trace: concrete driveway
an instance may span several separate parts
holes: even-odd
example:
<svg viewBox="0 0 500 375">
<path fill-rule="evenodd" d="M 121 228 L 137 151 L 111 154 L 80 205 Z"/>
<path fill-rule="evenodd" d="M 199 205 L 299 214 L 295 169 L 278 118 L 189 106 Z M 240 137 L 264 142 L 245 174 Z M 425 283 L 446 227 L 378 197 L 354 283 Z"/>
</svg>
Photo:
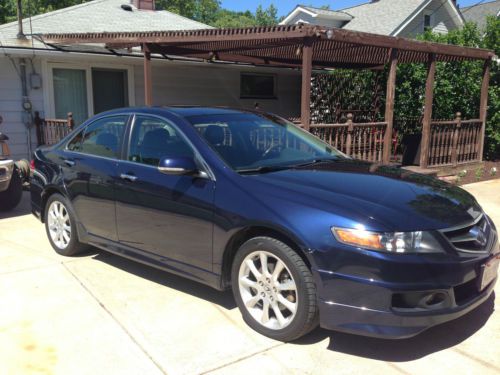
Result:
<svg viewBox="0 0 500 375">
<path fill-rule="evenodd" d="M 298 342 L 285 344 L 268 339 L 254 332 L 244 324 L 229 292 L 221 293 L 199 284 L 108 254 L 96 251 L 77 258 L 65 258 L 57 255 L 48 244 L 43 226 L 30 214 L 28 196 L 26 192 L 23 202 L 15 211 L 0 217 L 0 374 L 201 374 L 325 374 L 354 373 L 379 374 L 402 373 L 418 374 L 427 373 L 479 374 L 500 373 L 500 315 L 494 308 L 494 296 L 471 313 L 457 320 L 434 328 L 414 338 L 401 341 L 390 341 L 366 338 L 318 329 Z M 500 179 L 467 186 L 495 221 L 500 225 Z"/>
</svg>

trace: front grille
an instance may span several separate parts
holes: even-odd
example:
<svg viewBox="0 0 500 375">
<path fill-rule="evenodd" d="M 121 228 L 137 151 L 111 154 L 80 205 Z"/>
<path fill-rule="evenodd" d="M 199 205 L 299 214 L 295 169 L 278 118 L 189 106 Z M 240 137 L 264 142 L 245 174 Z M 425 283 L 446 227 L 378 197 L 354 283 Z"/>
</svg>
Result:
<svg viewBox="0 0 500 375">
<path fill-rule="evenodd" d="M 496 240 L 496 233 L 493 229 L 486 215 L 481 215 L 473 222 L 467 225 L 446 229 L 441 231 L 451 244 L 459 251 L 472 252 L 487 252 Z"/>
</svg>

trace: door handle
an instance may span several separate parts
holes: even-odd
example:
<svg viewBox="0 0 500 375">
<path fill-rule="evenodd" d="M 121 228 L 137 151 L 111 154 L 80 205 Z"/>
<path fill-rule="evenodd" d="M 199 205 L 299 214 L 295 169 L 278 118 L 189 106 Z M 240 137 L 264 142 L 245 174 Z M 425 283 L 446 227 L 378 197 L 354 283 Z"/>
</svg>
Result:
<svg viewBox="0 0 500 375">
<path fill-rule="evenodd" d="M 120 173 L 120 178 L 124 180 L 129 180 L 127 181 L 133 182 L 137 180 L 138 178 L 139 177 L 130 174 L 122 173 L 121 175 Z"/>
<path fill-rule="evenodd" d="M 75 161 L 70 159 L 63 159 L 63 161 L 67 166 L 72 167 L 75 165 Z"/>
</svg>

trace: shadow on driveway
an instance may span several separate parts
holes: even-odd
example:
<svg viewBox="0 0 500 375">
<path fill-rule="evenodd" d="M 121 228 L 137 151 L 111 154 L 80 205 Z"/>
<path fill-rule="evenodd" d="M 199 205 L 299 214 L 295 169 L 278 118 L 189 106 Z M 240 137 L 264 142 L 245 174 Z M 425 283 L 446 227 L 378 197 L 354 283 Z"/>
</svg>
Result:
<svg viewBox="0 0 500 375">
<path fill-rule="evenodd" d="M 227 291 L 221 292 L 203 284 L 155 268 L 150 266 L 146 265 L 103 251 L 95 250 L 100 252 L 94 258 L 94 259 L 105 263 L 137 276 L 164 286 L 178 290 L 180 292 L 186 293 L 198 298 L 203 299 L 229 310 L 237 308 L 231 291 Z"/>
<path fill-rule="evenodd" d="M 29 191 L 24 191 L 23 194 L 22 198 L 20 202 L 13 210 L 4 212 L 5 211 L 0 211 L 0 220 L 3 219 L 10 218 L 27 215 L 27 214 L 31 214 L 31 210 L 30 193 Z"/>
<path fill-rule="evenodd" d="M 334 351 L 377 360 L 392 362 L 402 362 L 414 360 L 457 345 L 471 336 L 485 324 L 494 310 L 495 292 L 482 304 L 467 314 L 455 320 L 435 326 L 412 338 L 397 340 L 380 339 L 318 329 L 314 331 L 309 335 L 294 343 L 305 345 L 323 340 L 327 338 L 331 339 L 327 349 Z"/>
</svg>

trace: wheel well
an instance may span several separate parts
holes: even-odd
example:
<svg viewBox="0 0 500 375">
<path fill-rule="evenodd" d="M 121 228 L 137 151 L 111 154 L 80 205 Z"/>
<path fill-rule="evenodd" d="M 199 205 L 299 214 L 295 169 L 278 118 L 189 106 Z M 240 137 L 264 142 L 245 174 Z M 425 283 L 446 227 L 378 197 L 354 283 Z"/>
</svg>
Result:
<svg viewBox="0 0 500 375">
<path fill-rule="evenodd" d="M 240 246 L 251 238 L 264 236 L 276 239 L 284 243 L 291 248 L 296 251 L 298 255 L 302 258 L 309 269 L 311 269 L 311 265 L 309 260 L 301 249 L 297 242 L 287 235 L 277 230 L 266 227 L 254 226 L 242 229 L 231 238 L 226 246 L 223 257 L 222 268 L 222 288 L 225 289 L 229 288 L 231 284 L 231 270 L 234 257 Z"/>
<path fill-rule="evenodd" d="M 46 204 L 51 195 L 55 194 L 56 193 L 61 193 L 58 189 L 54 188 L 50 187 L 52 188 L 47 188 L 42 194 L 41 200 L 40 211 L 40 217 L 42 222 L 44 222 Z"/>
</svg>

